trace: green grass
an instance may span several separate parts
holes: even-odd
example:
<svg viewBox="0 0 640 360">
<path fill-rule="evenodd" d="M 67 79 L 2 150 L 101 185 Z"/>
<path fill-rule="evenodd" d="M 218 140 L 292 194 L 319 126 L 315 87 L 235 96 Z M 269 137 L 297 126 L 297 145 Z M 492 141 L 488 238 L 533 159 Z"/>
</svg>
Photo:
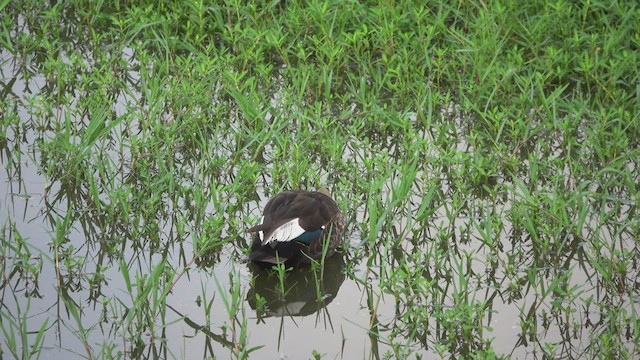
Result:
<svg viewBox="0 0 640 360">
<path fill-rule="evenodd" d="M 55 349 L 88 357 L 193 357 L 191 341 L 204 341 L 202 356 L 246 358 L 284 350 L 271 339 L 253 337 L 272 322 L 256 323 L 244 300 L 257 280 L 241 272 L 251 239 L 245 230 L 258 220 L 262 200 L 284 189 L 328 187 L 348 217 L 344 292 L 361 294 L 339 300 L 358 309 L 358 314 L 333 315 L 326 335 L 340 333 L 342 344 L 329 349 L 311 345 L 301 357 L 332 358 L 522 357 L 532 352 L 541 357 L 632 358 L 639 356 L 638 271 L 640 120 L 640 7 L 632 3 L 603 1 L 531 3 L 511 1 L 451 3 L 328 1 L 310 4 L 296 1 L 126 2 L 59 1 L 50 4 L 25 0 L 0 2 L 0 161 L 3 165 L 0 222 L 0 328 L 3 332 L 0 357 L 35 358 Z M 285 295 L 299 276 L 280 269 L 274 289 Z M 312 269 L 317 303 L 324 298 L 322 263 Z M 177 345 L 175 330 L 186 324 L 194 332 Z M 55 328 L 69 329 L 73 337 L 55 340 Z M 265 310 L 266 298 L 257 293 L 258 311 Z M 299 334 L 311 333 L 315 326 L 300 325 Z M 362 349 L 362 334 L 369 335 L 368 349 Z M 325 311 L 341 311 L 334 300 Z M 200 304 L 198 311 L 177 305 Z"/>
</svg>

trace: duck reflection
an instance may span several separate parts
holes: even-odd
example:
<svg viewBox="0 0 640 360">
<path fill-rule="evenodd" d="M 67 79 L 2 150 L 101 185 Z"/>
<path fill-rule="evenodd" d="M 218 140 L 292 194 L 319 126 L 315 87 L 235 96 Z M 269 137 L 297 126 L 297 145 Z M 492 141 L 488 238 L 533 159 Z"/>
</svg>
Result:
<svg viewBox="0 0 640 360">
<path fill-rule="evenodd" d="M 267 270 L 253 264 L 249 265 L 253 278 L 252 286 L 247 294 L 247 301 L 252 309 L 256 311 L 258 320 L 267 317 L 304 316 L 314 314 L 332 302 L 345 278 L 344 270 L 344 256 L 337 255 L 325 260 L 324 267 L 314 265 L 306 267 L 282 270 L 283 274 L 276 270 Z"/>
</svg>

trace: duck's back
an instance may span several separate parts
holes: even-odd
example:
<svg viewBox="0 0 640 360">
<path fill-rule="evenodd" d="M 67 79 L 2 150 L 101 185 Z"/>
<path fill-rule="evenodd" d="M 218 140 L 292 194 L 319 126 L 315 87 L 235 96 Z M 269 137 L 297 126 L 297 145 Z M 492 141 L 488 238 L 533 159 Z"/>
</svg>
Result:
<svg viewBox="0 0 640 360">
<path fill-rule="evenodd" d="M 309 258 L 318 258 L 322 255 L 324 244 L 327 244 L 327 256 L 332 255 L 339 244 L 343 231 L 342 214 L 339 207 L 331 197 L 321 192 L 293 191 L 285 191 L 270 199 L 265 207 L 261 224 L 253 227 L 248 231 L 256 233 L 252 246 L 250 257 L 251 261 L 271 264 L 280 263 L 291 265 L 310 262 Z"/>
</svg>

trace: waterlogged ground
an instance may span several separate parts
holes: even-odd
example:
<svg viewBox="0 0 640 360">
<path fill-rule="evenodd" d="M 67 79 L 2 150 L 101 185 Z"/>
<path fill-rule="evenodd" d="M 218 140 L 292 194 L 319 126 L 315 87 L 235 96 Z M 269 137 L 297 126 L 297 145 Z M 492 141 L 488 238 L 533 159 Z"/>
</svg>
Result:
<svg viewBox="0 0 640 360">
<path fill-rule="evenodd" d="M 606 2 L 537 4 L 465 2 L 457 5 L 402 2 L 386 5 L 336 1 L 311 5 L 294 2 L 238 3 L 164 2 L 106 3 L 77 0 L 46 4 L 18 1 L 1 3 L 0 107 L 0 358 L 222 358 L 296 359 L 463 358 L 637 358 L 640 354 L 640 260 L 638 203 L 640 191 L 639 8 Z M 348 219 L 342 254 L 306 269 L 262 271 L 245 262 L 250 237 L 245 230 L 257 222 L 268 198 L 283 189 L 312 189 L 328 185 Z"/>
</svg>

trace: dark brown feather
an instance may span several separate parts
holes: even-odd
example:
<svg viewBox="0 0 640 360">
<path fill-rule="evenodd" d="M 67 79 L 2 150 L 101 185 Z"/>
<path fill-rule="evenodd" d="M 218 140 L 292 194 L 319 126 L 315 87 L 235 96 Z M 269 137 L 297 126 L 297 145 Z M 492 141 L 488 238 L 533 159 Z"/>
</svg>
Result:
<svg viewBox="0 0 640 360">
<path fill-rule="evenodd" d="M 275 244 L 263 245 L 256 233 L 251 251 L 250 258 L 253 261 L 273 264 L 277 263 L 276 254 L 280 261 L 288 264 L 295 265 L 299 263 L 309 263 L 309 258 L 319 258 L 323 251 L 323 244 L 327 245 L 327 256 L 332 255 L 341 241 L 343 234 L 343 222 L 341 210 L 332 198 L 324 193 L 312 191 L 285 191 L 277 195 L 268 201 L 263 212 L 264 219 L 262 223 L 247 230 L 253 234 L 263 230 L 265 239 L 269 238 L 274 231 L 281 225 L 299 217 L 299 224 L 305 231 L 312 232 L 322 229 L 321 236 L 308 245 L 298 241 L 282 242 Z"/>
</svg>

